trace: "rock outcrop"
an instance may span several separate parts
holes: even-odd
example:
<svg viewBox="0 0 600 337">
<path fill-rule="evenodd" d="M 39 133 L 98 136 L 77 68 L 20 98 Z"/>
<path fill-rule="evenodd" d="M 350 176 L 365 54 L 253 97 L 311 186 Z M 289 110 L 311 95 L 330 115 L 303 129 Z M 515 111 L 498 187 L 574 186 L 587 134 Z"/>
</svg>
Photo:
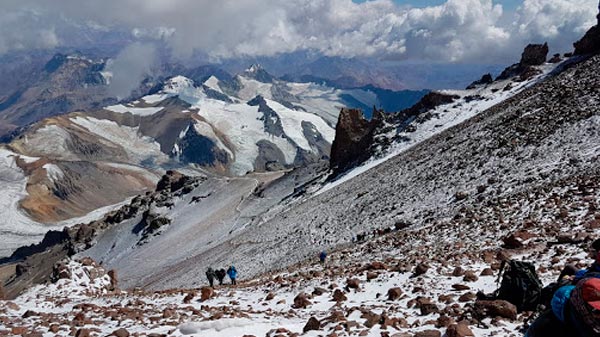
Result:
<svg viewBox="0 0 600 337">
<path fill-rule="evenodd" d="M 597 16 L 598 21 L 596 26 L 594 26 L 586 33 L 582 39 L 574 43 L 575 50 L 574 54 L 577 55 L 595 54 L 600 53 L 600 12 Z M 599 12 L 600 10 L 600 4 L 599 6 Z"/>
<path fill-rule="evenodd" d="M 334 172 L 334 174 L 338 174 L 357 164 L 362 162 L 371 156 L 370 148 L 373 143 L 374 134 L 376 129 L 382 125 L 383 121 L 382 113 L 376 110 L 373 112 L 373 117 L 370 121 L 365 118 L 361 110 L 345 108 L 341 110 L 337 124 L 335 138 L 332 145 L 330 159 L 330 167 Z"/>
<path fill-rule="evenodd" d="M 473 82 L 466 88 L 468 90 L 473 89 L 479 86 L 485 85 L 493 83 L 493 78 L 491 74 L 489 73 L 484 75 L 483 75 L 481 79 Z"/>
<path fill-rule="evenodd" d="M 524 50 L 520 62 L 512 65 L 506 68 L 496 80 L 502 80 L 517 77 L 522 81 L 524 81 L 534 76 L 540 72 L 533 67 L 545 64 L 549 50 L 548 43 L 542 44 L 529 44 Z"/>
</svg>

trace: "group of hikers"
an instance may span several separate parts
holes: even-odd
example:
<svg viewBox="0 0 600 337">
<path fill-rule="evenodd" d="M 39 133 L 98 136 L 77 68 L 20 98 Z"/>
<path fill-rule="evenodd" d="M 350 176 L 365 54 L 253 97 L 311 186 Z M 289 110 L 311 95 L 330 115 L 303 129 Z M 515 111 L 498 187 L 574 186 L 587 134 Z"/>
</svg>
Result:
<svg viewBox="0 0 600 337">
<path fill-rule="evenodd" d="M 221 268 L 221 269 L 214 270 L 212 267 L 208 267 L 206 272 L 206 276 L 209 282 L 210 287 L 214 287 L 214 281 L 218 279 L 219 285 L 223 285 L 223 282 L 226 275 L 230 278 L 232 286 L 237 284 L 236 280 L 238 272 L 232 264 L 227 270 Z"/>
<path fill-rule="evenodd" d="M 214 281 L 218 279 L 219 285 L 223 285 L 224 280 L 226 275 L 231 279 L 231 285 L 237 285 L 237 281 L 236 281 L 238 273 L 235 267 L 232 265 L 226 270 L 221 268 L 221 269 L 214 270 L 212 267 L 208 267 L 205 273 L 209 283 L 210 287 L 214 287 Z M 319 253 L 319 260 L 321 264 L 324 264 L 328 253 L 324 250 Z"/>
</svg>

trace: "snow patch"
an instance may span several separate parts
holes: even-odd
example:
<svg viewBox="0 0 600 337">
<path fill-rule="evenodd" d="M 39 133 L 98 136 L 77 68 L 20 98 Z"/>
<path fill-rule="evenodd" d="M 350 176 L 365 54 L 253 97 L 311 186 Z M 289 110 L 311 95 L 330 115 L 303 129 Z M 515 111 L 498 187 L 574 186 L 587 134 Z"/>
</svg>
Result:
<svg viewBox="0 0 600 337">
<path fill-rule="evenodd" d="M 45 169 L 48 177 L 52 182 L 56 182 L 64 177 L 64 173 L 57 165 L 48 163 L 48 164 L 43 165 L 42 168 Z"/>
<path fill-rule="evenodd" d="M 148 160 L 160 162 L 164 162 L 168 161 L 168 157 L 160 150 L 160 144 L 150 137 L 139 135 L 139 127 L 132 127 L 122 126 L 113 121 L 97 119 L 92 117 L 75 117 L 70 120 L 76 124 L 85 128 L 89 131 L 99 136 L 99 141 L 105 140 L 110 144 L 119 146 L 126 152 L 128 157 L 138 164 Z"/>
<path fill-rule="evenodd" d="M 127 107 L 121 104 L 105 107 L 105 109 L 113 112 L 122 113 L 130 113 L 134 115 L 142 116 L 143 117 L 147 116 L 151 116 L 163 110 L 163 107 L 147 107 L 143 108 L 131 107 Z"/>
<path fill-rule="evenodd" d="M 153 104 L 161 102 L 168 98 L 172 97 L 174 95 L 170 94 L 155 94 L 151 95 L 147 95 L 143 97 L 142 98 L 143 101 L 148 104 Z"/>
</svg>

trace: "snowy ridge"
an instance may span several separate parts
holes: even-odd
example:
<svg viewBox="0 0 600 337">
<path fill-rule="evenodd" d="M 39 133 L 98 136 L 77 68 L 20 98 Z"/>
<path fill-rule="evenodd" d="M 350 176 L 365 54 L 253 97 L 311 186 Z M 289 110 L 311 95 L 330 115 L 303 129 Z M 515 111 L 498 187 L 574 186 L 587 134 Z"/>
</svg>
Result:
<svg viewBox="0 0 600 337">
<path fill-rule="evenodd" d="M 161 107 L 150 107 L 142 108 L 128 107 L 121 104 L 106 107 L 105 109 L 113 112 L 122 113 L 130 113 L 134 115 L 143 116 L 151 116 L 164 109 Z"/>
<path fill-rule="evenodd" d="M 460 99 L 452 103 L 440 106 L 429 112 L 433 117 L 420 123 L 412 123 L 416 130 L 398 132 L 394 130 L 378 137 L 385 138 L 400 138 L 400 141 L 394 142 L 392 146 L 361 165 L 346 172 L 334 181 L 327 184 L 315 191 L 315 195 L 321 194 L 387 161 L 429 138 L 476 116 L 487 109 L 512 97 L 527 88 L 532 86 L 541 81 L 560 65 L 552 64 L 546 64 L 539 68 L 543 72 L 528 81 L 516 82 L 509 80 L 500 81 L 486 87 L 467 90 L 445 90 L 440 92 L 450 95 L 458 95 Z M 506 91 L 507 86 L 511 87 Z"/>
</svg>

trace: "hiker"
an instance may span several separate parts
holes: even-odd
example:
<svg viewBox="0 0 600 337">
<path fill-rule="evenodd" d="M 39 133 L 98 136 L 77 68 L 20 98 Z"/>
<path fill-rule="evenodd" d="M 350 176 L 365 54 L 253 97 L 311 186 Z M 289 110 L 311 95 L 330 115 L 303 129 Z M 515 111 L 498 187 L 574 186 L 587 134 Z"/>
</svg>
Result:
<svg viewBox="0 0 600 337">
<path fill-rule="evenodd" d="M 530 326 L 525 337 L 552 336 L 576 336 L 581 337 L 600 336 L 600 288 L 600 238 L 592 243 L 590 250 L 590 256 L 595 260 L 590 267 L 576 272 L 573 266 L 566 266 L 561 273 L 558 282 L 546 287 L 556 289 L 553 293 L 550 304 L 551 310 L 545 312 Z"/>
<path fill-rule="evenodd" d="M 215 271 L 216 276 L 219 282 L 219 285 L 223 285 L 223 281 L 226 275 L 226 273 L 225 269 L 222 268 Z"/>
<path fill-rule="evenodd" d="M 231 284 L 234 285 L 238 284 L 237 283 L 236 281 L 237 275 L 237 271 L 233 265 L 232 265 L 228 268 L 227 273 L 227 274 L 231 280 Z"/>
<path fill-rule="evenodd" d="M 323 250 L 319 255 L 319 259 L 321 264 L 324 264 L 327 256 L 327 254 L 325 250 Z"/>
<path fill-rule="evenodd" d="M 209 282 L 210 287 L 213 287 L 214 281 L 214 280 L 216 277 L 215 271 L 210 267 L 209 266 L 206 272 L 206 276 Z"/>
</svg>

